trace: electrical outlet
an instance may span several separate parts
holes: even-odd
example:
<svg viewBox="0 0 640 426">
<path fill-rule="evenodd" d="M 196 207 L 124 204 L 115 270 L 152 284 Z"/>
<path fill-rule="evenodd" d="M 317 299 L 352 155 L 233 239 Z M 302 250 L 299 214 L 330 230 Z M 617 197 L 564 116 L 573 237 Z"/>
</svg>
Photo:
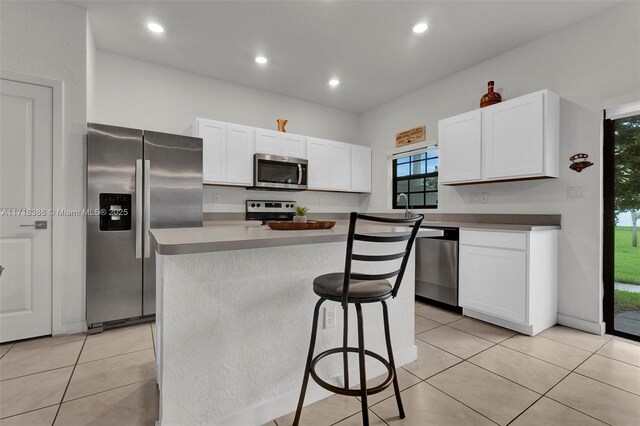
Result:
<svg viewBox="0 0 640 426">
<path fill-rule="evenodd" d="M 220 198 L 219 194 L 214 193 L 212 197 L 212 201 L 214 204 L 219 203 L 219 196 Z"/>
<path fill-rule="evenodd" d="M 578 200 L 583 198 L 583 189 L 585 189 L 581 186 L 568 186 L 567 189 L 567 200 L 573 201 Z"/>
<path fill-rule="evenodd" d="M 335 327 L 336 319 L 336 309 L 335 305 L 330 307 L 324 307 L 324 329 L 331 328 Z"/>
<path fill-rule="evenodd" d="M 469 193 L 468 195 L 469 203 L 472 204 L 488 204 L 489 202 L 489 193 L 487 192 L 478 192 L 476 193 Z"/>
</svg>

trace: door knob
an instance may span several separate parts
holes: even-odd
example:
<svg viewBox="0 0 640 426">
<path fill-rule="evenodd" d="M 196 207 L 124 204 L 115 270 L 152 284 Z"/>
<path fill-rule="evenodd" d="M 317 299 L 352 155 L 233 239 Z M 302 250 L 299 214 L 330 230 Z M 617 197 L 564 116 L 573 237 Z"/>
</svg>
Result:
<svg viewBox="0 0 640 426">
<path fill-rule="evenodd" d="M 24 224 L 18 225 L 21 227 L 35 227 L 35 229 L 47 229 L 47 221 L 37 221 L 33 224 Z"/>
</svg>

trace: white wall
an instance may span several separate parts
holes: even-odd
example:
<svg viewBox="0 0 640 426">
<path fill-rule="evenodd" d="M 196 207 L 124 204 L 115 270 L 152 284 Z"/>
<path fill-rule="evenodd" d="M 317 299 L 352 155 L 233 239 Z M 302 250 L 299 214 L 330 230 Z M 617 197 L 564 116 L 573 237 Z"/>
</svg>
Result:
<svg viewBox="0 0 640 426">
<path fill-rule="evenodd" d="M 95 117 L 96 98 L 95 91 L 96 57 L 97 53 L 95 40 L 93 34 L 89 17 L 87 13 L 86 20 L 86 76 L 87 96 L 86 94 L 87 102 L 87 121 L 92 122 Z"/>
<path fill-rule="evenodd" d="M 53 190 L 64 192 L 64 209 L 84 209 L 85 157 L 86 101 L 86 11 L 70 4 L 55 2 L 25 2 L 3 1 L 1 6 L 0 37 L 2 48 L 0 55 L 0 66 L 2 70 L 63 81 L 64 111 L 64 136 L 63 165 L 64 181 L 64 187 Z M 63 279 L 64 284 L 63 305 L 63 317 L 64 329 L 68 331 L 80 331 L 85 318 L 84 310 L 85 294 L 84 277 L 84 217 L 66 217 L 65 221 L 66 233 L 64 240 Z"/>
<path fill-rule="evenodd" d="M 387 175 L 388 163 L 385 153 L 393 149 L 395 132 L 426 123 L 428 139 L 437 137 L 437 120 L 477 108 L 480 97 L 486 90 L 486 82 L 493 79 L 506 100 L 547 87 L 561 96 L 561 141 L 560 158 L 561 170 L 559 179 L 455 187 L 439 186 L 439 212 L 474 213 L 554 213 L 562 215 L 562 229 L 559 240 L 559 313 L 589 323 L 583 325 L 594 327 L 602 321 L 601 304 L 601 192 L 600 188 L 602 104 L 604 100 L 638 91 L 640 87 L 640 58 L 638 46 L 640 38 L 640 4 L 633 2 L 624 4 L 508 52 L 365 113 L 361 118 L 361 132 L 363 139 L 373 147 L 373 191 L 370 201 L 369 211 L 389 210 L 391 205 L 391 189 Z M 569 155 L 584 151 L 596 165 L 579 174 L 569 170 Z M 489 193 L 489 205 L 470 205 L 467 194 L 480 191 Z M 583 200 L 567 201 L 567 186 L 583 186 Z"/>
<path fill-rule="evenodd" d="M 94 120 L 101 123 L 181 134 L 190 134 L 190 127 L 194 118 L 201 117 L 265 128 L 275 129 L 277 117 L 290 120 L 286 128 L 289 132 L 353 143 L 358 143 L 359 118 L 357 114 L 223 81 L 98 50 L 96 70 L 96 111 Z M 204 192 L 204 211 L 243 212 L 245 198 L 270 199 L 293 199 L 310 206 L 313 212 L 334 211 L 348 211 L 366 208 L 367 196 L 361 195 L 328 193 L 320 194 L 314 193 L 248 192 L 243 188 L 207 187 Z M 213 204 L 213 194 L 218 194 L 218 204 Z"/>
</svg>

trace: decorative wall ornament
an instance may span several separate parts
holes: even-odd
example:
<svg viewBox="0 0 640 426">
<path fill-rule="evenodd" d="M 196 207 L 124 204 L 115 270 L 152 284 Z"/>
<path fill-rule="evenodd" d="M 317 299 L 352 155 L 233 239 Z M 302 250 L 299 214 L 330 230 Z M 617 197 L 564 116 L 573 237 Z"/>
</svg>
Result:
<svg viewBox="0 0 640 426">
<path fill-rule="evenodd" d="M 420 142 L 426 140 L 426 126 L 421 126 L 403 131 L 396 133 L 396 147 L 400 147 L 408 145 L 413 143 Z"/>
<path fill-rule="evenodd" d="M 502 100 L 501 96 L 498 92 L 494 92 L 494 81 L 488 81 L 488 92 L 481 97 L 480 104 L 480 109 L 494 104 L 500 103 Z"/>
<path fill-rule="evenodd" d="M 280 132 L 286 132 L 286 131 L 285 127 L 288 122 L 288 120 L 286 119 L 277 119 L 277 130 Z"/>
<path fill-rule="evenodd" d="M 576 172 L 580 172 L 584 169 L 588 167 L 593 165 L 593 162 L 587 161 L 588 155 L 584 153 L 579 153 L 574 155 L 569 158 L 572 162 L 569 167 Z"/>
</svg>

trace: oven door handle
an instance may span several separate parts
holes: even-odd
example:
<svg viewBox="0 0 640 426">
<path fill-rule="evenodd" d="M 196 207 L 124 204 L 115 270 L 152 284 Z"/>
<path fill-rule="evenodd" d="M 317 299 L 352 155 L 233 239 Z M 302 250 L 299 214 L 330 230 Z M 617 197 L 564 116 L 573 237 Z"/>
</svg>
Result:
<svg viewBox="0 0 640 426">
<path fill-rule="evenodd" d="M 301 185 L 303 176 L 302 175 L 303 171 L 302 166 L 299 162 L 297 165 L 298 169 L 298 179 L 297 184 L 300 185 Z"/>
</svg>

